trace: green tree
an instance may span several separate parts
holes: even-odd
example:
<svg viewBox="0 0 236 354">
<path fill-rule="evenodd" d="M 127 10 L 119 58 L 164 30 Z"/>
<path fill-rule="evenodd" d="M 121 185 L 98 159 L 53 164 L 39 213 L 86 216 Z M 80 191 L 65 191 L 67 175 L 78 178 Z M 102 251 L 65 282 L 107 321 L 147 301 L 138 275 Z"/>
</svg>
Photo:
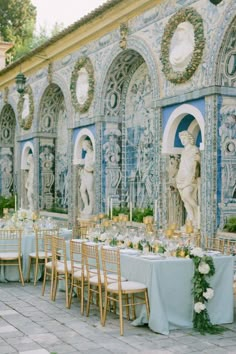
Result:
<svg viewBox="0 0 236 354">
<path fill-rule="evenodd" d="M 31 0 L 0 0 L 0 32 L 2 36 L 4 41 L 13 42 L 14 46 L 11 50 L 11 54 L 14 60 L 25 53 L 26 48 L 28 48 L 32 42 L 36 21 L 36 14 L 37 16 L 36 8 L 31 2 Z"/>
</svg>

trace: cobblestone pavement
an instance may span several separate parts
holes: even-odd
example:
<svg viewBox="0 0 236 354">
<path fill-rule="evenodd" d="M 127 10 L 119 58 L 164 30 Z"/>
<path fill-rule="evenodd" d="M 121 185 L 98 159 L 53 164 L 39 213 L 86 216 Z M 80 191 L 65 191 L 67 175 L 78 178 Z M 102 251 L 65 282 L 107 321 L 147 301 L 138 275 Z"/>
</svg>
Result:
<svg viewBox="0 0 236 354">
<path fill-rule="evenodd" d="M 119 334 L 119 320 L 116 315 L 109 313 L 107 322 L 105 327 L 100 326 L 99 313 L 96 306 L 92 307 L 90 317 L 80 315 L 79 301 L 74 297 L 71 309 L 65 309 L 65 296 L 64 292 L 58 292 L 57 298 L 55 302 L 50 301 L 48 293 L 41 297 L 41 283 L 39 282 L 35 288 L 32 284 L 27 284 L 23 287 L 17 283 L 0 283 L 0 354 L 16 353 L 27 354 L 40 354 L 53 353 L 62 354 L 83 353 L 87 354 L 92 353 L 98 354 L 119 353 L 167 354 L 176 353 L 206 353 L 211 354 L 236 353 L 236 322 L 225 326 L 228 330 L 219 335 L 201 335 L 191 330 L 173 330 L 168 337 L 153 332 L 147 327 L 134 327 L 125 319 L 125 330 L 123 338 Z"/>
</svg>

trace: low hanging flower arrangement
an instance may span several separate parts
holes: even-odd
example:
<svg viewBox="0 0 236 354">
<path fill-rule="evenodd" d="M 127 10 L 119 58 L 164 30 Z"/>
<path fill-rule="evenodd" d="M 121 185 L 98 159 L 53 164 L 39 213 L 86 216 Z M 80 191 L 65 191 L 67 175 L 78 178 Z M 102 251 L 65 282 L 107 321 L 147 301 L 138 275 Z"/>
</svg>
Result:
<svg viewBox="0 0 236 354">
<path fill-rule="evenodd" d="M 202 334 L 208 333 L 215 334 L 223 332 L 226 329 L 217 325 L 213 325 L 210 320 L 208 312 L 206 307 L 206 303 L 214 297 L 214 291 L 211 287 L 207 279 L 215 274 L 215 270 L 214 263 L 212 257 L 205 255 L 201 248 L 196 247 L 190 251 L 190 257 L 193 261 L 194 265 L 193 288 L 194 305 L 193 324 L 193 328 L 200 332 Z"/>
</svg>

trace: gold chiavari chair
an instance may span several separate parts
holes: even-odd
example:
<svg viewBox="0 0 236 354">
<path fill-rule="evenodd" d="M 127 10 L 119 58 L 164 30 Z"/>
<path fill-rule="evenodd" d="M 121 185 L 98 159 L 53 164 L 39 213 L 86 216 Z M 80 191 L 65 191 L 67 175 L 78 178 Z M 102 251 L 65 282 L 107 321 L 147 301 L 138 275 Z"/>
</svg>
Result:
<svg viewBox="0 0 236 354">
<path fill-rule="evenodd" d="M 42 296 L 44 296 L 46 284 L 46 281 L 49 277 L 51 281 L 50 292 L 50 297 L 52 300 L 53 296 L 53 284 L 54 286 L 53 277 L 53 271 L 52 252 L 52 236 L 46 234 L 44 238 L 44 250 L 45 254 L 44 263 L 44 273 L 42 291 Z"/>
<path fill-rule="evenodd" d="M 88 226 L 74 226 L 72 230 L 72 239 L 84 239 L 86 238 L 88 234 L 89 228 Z"/>
<path fill-rule="evenodd" d="M 206 235 L 205 242 L 205 247 L 204 245 L 205 250 L 212 251 L 218 251 L 224 253 L 225 241 L 223 239 L 207 237 Z"/>
<path fill-rule="evenodd" d="M 71 240 L 70 241 L 70 249 L 71 271 L 71 286 L 69 298 L 69 308 L 71 307 L 72 297 L 74 288 L 78 289 L 77 290 L 77 295 L 81 302 L 81 314 L 83 314 L 84 310 L 84 288 L 86 279 L 84 269 L 84 265 L 82 251 L 82 240 L 73 239 Z"/>
<path fill-rule="evenodd" d="M 71 275 L 71 262 L 67 260 L 66 249 L 66 242 L 64 238 L 53 236 L 52 239 L 52 271 L 53 287 L 52 300 L 55 301 L 56 299 L 57 290 L 58 282 L 59 280 L 63 280 L 65 284 L 66 302 L 66 307 L 69 308 L 69 283 Z"/>
<path fill-rule="evenodd" d="M 34 229 L 35 237 L 35 251 L 30 253 L 28 257 L 29 257 L 28 273 L 27 280 L 29 283 L 30 279 L 30 275 L 31 267 L 34 263 L 35 267 L 34 276 L 34 286 L 36 285 L 37 281 L 39 266 L 41 265 L 45 265 L 46 252 L 45 250 L 44 241 L 46 234 L 50 237 L 54 236 L 58 236 L 59 232 L 58 228 L 50 229 L 40 229 L 36 228 Z M 51 254 L 49 250 L 47 250 L 47 258 L 51 258 Z"/>
<path fill-rule="evenodd" d="M 22 259 L 21 245 L 22 231 L 18 229 L 16 230 L 8 230 L 4 229 L 6 230 L 0 230 L 0 266 L 13 266 L 18 268 L 20 280 L 23 286 L 24 286 L 24 282 L 21 263 Z"/>
<path fill-rule="evenodd" d="M 113 250 L 109 249 L 103 246 L 101 250 L 102 256 L 102 262 L 104 275 L 105 285 L 104 315 L 103 316 L 103 325 L 105 325 L 106 319 L 107 306 L 109 301 L 118 304 L 119 308 L 120 328 L 120 334 L 122 337 L 124 332 L 123 313 L 123 306 L 127 309 L 131 307 L 134 318 L 135 316 L 135 306 L 138 305 L 145 304 L 148 320 L 150 311 L 149 307 L 148 292 L 146 285 L 138 282 L 130 281 L 122 281 L 121 271 L 120 266 L 120 250 L 117 248 Z M 114 281 L 114 277 L 116 277 L 118 281 Z M 130 312 L 125 312 L 128 313 L 128 317 Z M 129 297 L 131 301 L 129 303 Z"/>
<path fill-rule="evenodd" d="M 99 306 L 100 314 L 100 320 L 102 324 L 103 314 L 102 289 L 101 273 L 100 269 L 100 265 L 98 245 L 96 244 L 83 243 L 82 247 L 82 251 L 85 268 L 86 275 L 87 279 L 88 296 L 87 301 L 86 316 L 89 316 L 90 309 L 90 305 L 93 300 L 93 294 L 95 294 L 97 302 Z"/>
</svg>

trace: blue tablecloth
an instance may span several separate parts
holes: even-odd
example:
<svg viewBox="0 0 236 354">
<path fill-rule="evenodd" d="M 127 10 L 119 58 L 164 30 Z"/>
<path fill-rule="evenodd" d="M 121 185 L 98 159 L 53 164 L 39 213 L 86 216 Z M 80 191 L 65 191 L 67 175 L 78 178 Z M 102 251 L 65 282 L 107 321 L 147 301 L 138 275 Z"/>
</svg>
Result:
<svg viewBox="0 0 236 354">
<path fill-rule="evenodd" d="M 31 232 L 23 232 L 22 237 L 22 268 L 23 276 L 24 280 L 26 280 L 28 271 L 28 254 L 35 251 L 35 237 L 33 231 Z M 3 267 L 0 266 L 0 282 L 13 281 L 19 281 L 19 276 L 18 267 L 9 266 Z M 72 234 L 72 231 L 67 229 L 60 229 L 59 234 L 59 235 L 64 237 L 66 239 L 70 239 Z M 32 266 L 31 275 L 32 280 L 33 278 L 33 268 Z M 41 271 L 39 271 L 38 276 L 39 279 L 41 276 Z"/>
<path fill-rule="evenodd" d="M 130 280 L 140 281 L 148 286 L 149 299 L 150 303 L 150 317 L 148 325 L 153 331 L 168 335 L 171 329 L 184 328 L 192 328 L 193 306 L 193 297 L 191 293 L 192 287 L 192 279 L 194 268 L 192 259 L 172 258 L 161 260 L 149 260 L 136 256 L 122 255 L 121 260 L 122 274 Z M 213 324 L 233 323 L 233 257 L 229 256 L 216 256 L 213 258 L 216 272 L 214 276 L 210 278 L 210 283 L 214 291 L 214 297 L 208 302 L 207 307 L 210 318 Z M 141 325 L 148 322 L 146 316 L 145 308 L 143 306 L 138 313 L 137 318 L 133 323 L 135 325 Z"/>
</svg>

